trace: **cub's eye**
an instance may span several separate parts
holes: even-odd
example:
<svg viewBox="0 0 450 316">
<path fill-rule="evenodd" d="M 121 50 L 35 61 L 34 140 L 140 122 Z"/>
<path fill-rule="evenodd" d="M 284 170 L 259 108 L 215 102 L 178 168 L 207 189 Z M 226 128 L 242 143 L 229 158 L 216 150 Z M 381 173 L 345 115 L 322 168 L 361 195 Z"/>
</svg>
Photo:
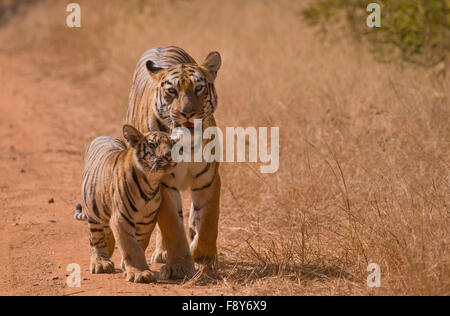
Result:
<svg viewBox="0 0 450 316">
<path fill-rule="evenodd" d="M 198 94 L 203 91 L 204 87 L 203 85 L 198 85 L 200 86 L 196 86 L 195 91 L 197 94 Z"/>
<path fill-rule="evenodd" d="M 166 90 L 170 95 L 175 96 L 177 95 L 177 90 L 174 88 L 170 88 Z"/>
<path fill-rule="evenodd" d="M 148 141 L 147 144 L 150 154 L 154 154 L 153 152 L 158 146 L 158 144 L 154 142 L 150 141 Z"/>
</svg>

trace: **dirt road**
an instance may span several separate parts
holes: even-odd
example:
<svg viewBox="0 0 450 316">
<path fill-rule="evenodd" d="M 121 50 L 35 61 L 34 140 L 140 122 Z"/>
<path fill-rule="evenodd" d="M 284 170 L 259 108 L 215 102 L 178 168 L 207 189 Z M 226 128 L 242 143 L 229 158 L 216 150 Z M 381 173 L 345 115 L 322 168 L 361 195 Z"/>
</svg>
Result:
<svg viewBox="0 0 450 316">
<path fill-rule="evenodd" d="M 72 90 L 70 86 L 58 81 L 44 80 L 32 66 L 19 62 L 4 54 L 0 54 L 2 98 L 0 121 L 1 129 L 1 167 L 0 199 L 2 207 L 0 246 L 0 281 L 0 294 L 5 295 L 102 295 L 106 294 L 119 295 L 173 295 L 208 294 L 208 288 L 185 287 L 168 283 L 153 285 L 137 285 L 126 282 L 120 272 L 113 275 L 90 275 L 88 271 L 89 257 L 87 228 L 84 223 L 74 222 L 73 217 L 74 204 L 79 200 L 78 188 L 80 179 L 83 149 L 89 136 L 80 136 L 87 125 L 95 123 L 95 117 L 102 114 L 100 108 L 68 107 L 67 98 L 76 98 L 77 92 Z M 81 289 L 66 287 L 67 266 L 72 263 L 78 263 L 82 269 L 82 285 Z M 116 253 L 114 262 L 120 262 Z M 111 130 L 116 130 L 116 126 L 110 126 Z M 152 269 L 160 269 L 156 264 Z"/>
<path fill-rule="evenodd" d="M 422 69 L 408 66 L 401 70 L 394 65 L 378 63 L 364 46 L 342 35 L 337 29 L 324 38 L 304 23 L 299 14 L 309 1 L 212 0 L 168 1 L 79 0 L 83 12 L 81 29 L 68 28 L 65 23 L 67 12 L 63 1 L 37 0 L 0 25 L 0 234 L 0 295 L 335 295 L 384 294 L 447 295 L 450 287 L 448 192 L 450 81 L 431 77 Z M 157 45 L 176 45 L 185 49 L 200 63 L 212 49 L 219 51 L 224 59 L 216 83 L 220 104 L 215 114 L 219 127 L 280 127 L 280 170 L 272 174 L 259 173 L 260 163 L 222 163 L 221 168 L 222 186 L 218 244 L 219 268 L 215 278 L 202 277 L 190 282 L 170 282 L 147 285 L 129 284 L 119 272 L 112 275 L 92 275 L 88 272 L 89 256 L 87 224 L 73 220 L 74 205 L 79 202 L 83 155 L 88 142 L 100 135 L 120 136 L 134 65 L 145 50 Z M 366 284 L 368 263 L 380 263 L 382 275 L 381 288 L 369 288 Z M 73 262 L 81 266 L 81 288 L 66 286 L 67 266 Z M 188 197 L 184 196 L 184 211 L 189 209 Z M 146 254 L 148 259 L 154 246 L 153 239 Z M 117 268 L 120 255 L 116 252 L 113 258 Z"/>
</svg>

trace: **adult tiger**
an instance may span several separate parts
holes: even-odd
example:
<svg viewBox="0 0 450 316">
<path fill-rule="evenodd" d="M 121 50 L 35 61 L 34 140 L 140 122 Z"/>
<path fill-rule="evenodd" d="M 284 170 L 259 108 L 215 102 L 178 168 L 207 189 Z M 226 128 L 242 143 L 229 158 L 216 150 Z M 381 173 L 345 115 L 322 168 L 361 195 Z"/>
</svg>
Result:
<svg viewBox="0 0 450 316">
<path fill-rule="evenodd" d="M 193 132 L 194 120 L 202 119 L 203 129 L 216 125 L 213 114 L 217 107 L 217 95 L 213 84 L 221 64 L 221 55 L 217 52 L 211 52 L 201 66 L 183 49 L 173 46 L 152 48 L 144 53 L 137 65 L 134 75 L 128 106 L 127 123 L 134 126 L 143 133 L 158 130 L 170 133 L 177 127 L 189 128 Z M 218 234 L 220 187 L 219 164 L 215 162 L 187 162 L 178 164 L 173 174 L 163 177 L 162 201 L 158 215 L 158 225 L 162 234 L 157 237 L 157 245 L 152 257 L 152 262 L 166 262 L 170 265 L 175 264 L 184 264 L 189 271 L 189 260 L 206 263 L 216 262 L 217 254 L 216 242 Z M 192 202 L 189 216 L 190 254 L 183 225 L 179 218 L 182 214 L 180 190 L 190 189 Z"/>
</svg>

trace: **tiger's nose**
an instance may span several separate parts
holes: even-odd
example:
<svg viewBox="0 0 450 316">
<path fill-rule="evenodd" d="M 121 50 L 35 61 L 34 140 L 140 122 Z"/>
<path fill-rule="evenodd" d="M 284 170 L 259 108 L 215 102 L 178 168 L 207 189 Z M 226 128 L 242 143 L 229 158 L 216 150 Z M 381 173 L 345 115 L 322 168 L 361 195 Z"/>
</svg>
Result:
<svg viewBox="0 0 450 316">
<path fill-rule="evenodd" d="M 169 161 L 171 161 L 172 160 L 171 151 L 167 151 L 169 152 L 166 152 L 163 156 Z"/>
<path fill-rule="evenodd" d="M 192 117 L 195 116 L 196 112 L 194 111 L 192 112 L 188 112 L 190 113 L 184 112 L 180 112 L 180 114 L 188 120 Z"/>
</svg>

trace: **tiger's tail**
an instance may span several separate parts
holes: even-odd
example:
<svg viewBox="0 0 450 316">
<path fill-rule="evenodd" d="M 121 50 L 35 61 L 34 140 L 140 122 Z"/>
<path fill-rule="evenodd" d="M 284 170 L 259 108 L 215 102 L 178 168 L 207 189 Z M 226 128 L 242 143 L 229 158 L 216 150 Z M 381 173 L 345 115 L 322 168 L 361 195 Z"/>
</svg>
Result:
<svg viewBox="0 0 450 316">
<path fill-rule="evenodd" d="M 82 212 L 82 205 L 78 203 L 76 206 L 76 208 L 74 216 L 75 219 L 81 221 L 86 221 L 88 218 L 86 214 Z"/>
</svg>

